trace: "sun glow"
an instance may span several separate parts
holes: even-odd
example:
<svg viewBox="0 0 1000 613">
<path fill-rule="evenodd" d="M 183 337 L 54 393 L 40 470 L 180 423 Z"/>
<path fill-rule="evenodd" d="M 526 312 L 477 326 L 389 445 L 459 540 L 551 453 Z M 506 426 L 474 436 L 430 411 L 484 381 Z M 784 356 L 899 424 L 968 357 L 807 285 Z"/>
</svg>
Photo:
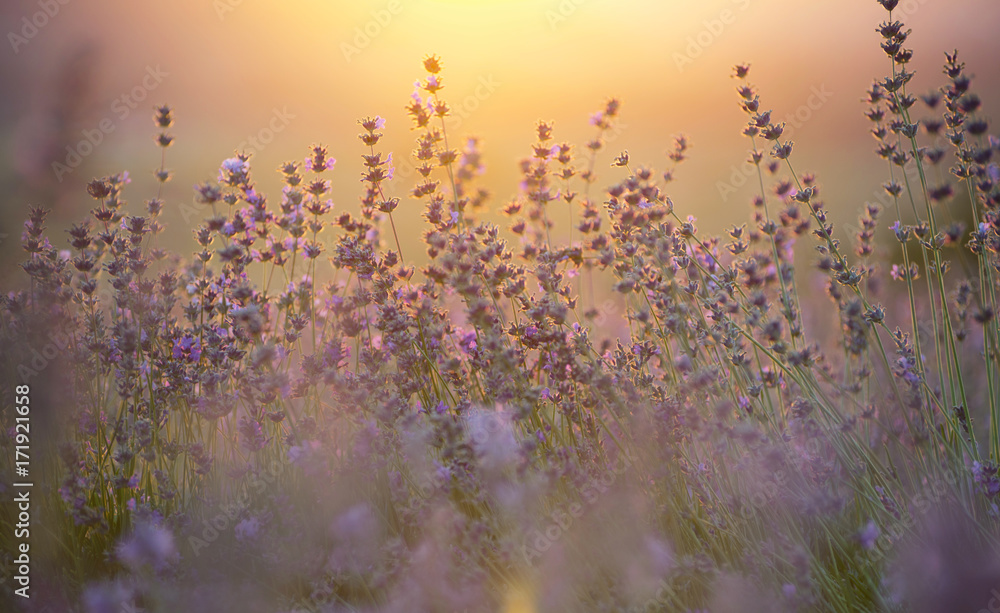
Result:
<svg viewBox="0 0 1000 613">
<path fill-rule="evenodd" d="M 512 586 L 508 590 L 505 596 L 505 600 L 503 613 L 534 613 L 537 611 L 533 591 L 523 586 Z"/>
</svg>

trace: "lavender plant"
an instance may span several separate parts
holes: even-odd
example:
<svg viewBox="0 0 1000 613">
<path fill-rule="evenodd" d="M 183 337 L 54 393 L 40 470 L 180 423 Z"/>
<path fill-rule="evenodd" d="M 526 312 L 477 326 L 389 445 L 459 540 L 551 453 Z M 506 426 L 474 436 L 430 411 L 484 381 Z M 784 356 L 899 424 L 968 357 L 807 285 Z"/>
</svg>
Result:
<svg viewBox="0 0 1000 613">
<path fill-rule="evenodd" d="M 521 187 L 501 208 L 508 227 L 491 222 L 479 140 L 449 135 L 441 60 L 432 55 L 407 107 L 416 135 L 414 200 L 424 206 L 426 254 L 403 253 L 393 212 L 404 203 L 385 195 L 395 162 L 378 147 L 387 123 L 378 116 L 360 120 L 364 186 L 358 211 L 335 207 L 330 196 L 336 161 L 322 144 L 278 168 L 284 186 L 275 204 L 256 189 L 252 159 L 243 153 L 222 162 L 216 180 L 195 186 L 195 199 L 212 213 L 193 231 L 198 249 L 186 260 L 158 246 L 162 192 L 133 214 L 126 200 L 128 172 L 93 180 L 86 190 L 94 202 L 89 219 L 68 229 L 68 251 L 49 241 L 44 210 L 32 207 L 22 238 L 26 284 L 0 298 L 5 384 L 43 386 L 51 392 L 53 441 L 42 466 L 45 590 L 33 606 L 86 611 L 695 611 L 938 611 L 983 608 L 1000 582 L 1000 380 L 996 313 L 999 240 L 997 146 L 957 52 L 946 55 L 944 87 L 920 98 L 933 116 L 917 119 L 906 28 L 893 18 L 894 0 L 879 0 L 889 14 L 878 28 L 890 66 L 866 96 L 878 157 L 887 163 L 884 203 L 867 204 L 850 241 L 831 223 L 817 177 L 796 170 L 793 147 L 749 80 L 750 66 L 735 66 L 736 90 L 759 186 L 749 220 L 720 236 L 706 236 L 666 193 L 690 143 L 678 136 L 664 171 L 638 164 L 624 151 L 610 161 L 612 184 L 600 198 L 593 192 L 603 153 L 622 106 L 612 98 L 590 120 L 597 133 L 581 157 L 543 121 L 520 167 Z M 174 114 L 165 106 L 155 109 L 161 186 L 173 178 L 165 165 Z M 557 242 L 551 207 L 569 208 L 573 225 L 564 244 Z M 51 365 L 25 360 L 57 336 L 63 346 Z M 795 267 L 799 239 L 816 247 L 815 271 Z M 825 279 L 827 299 L 808 297 L 799 288 L 813 274 Z M 886 226 L 899 245 L 888 259 L 880 253 L 877 233 Z M 616 337 L 598 324 L 619 317 L 628 332 Z M 4 539 L 16 519 L 3 510 Z M 813 326 L 840 330 L 833 340 Z"/>
</svg>

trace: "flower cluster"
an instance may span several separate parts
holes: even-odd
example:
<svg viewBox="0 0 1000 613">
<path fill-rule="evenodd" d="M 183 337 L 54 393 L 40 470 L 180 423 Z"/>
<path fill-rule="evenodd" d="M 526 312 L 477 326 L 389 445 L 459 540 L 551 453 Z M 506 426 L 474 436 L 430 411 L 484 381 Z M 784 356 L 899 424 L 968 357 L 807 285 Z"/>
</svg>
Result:
<svg viewBox="0 0 1000 613">
<path fill-rule="evenodd" d="M 202 610 L 245 598 L 262 610 L 725 610 L 734 601 L 793 611 L 881 610 L 925 598 L 913 582 L 927 569 L 894 559 L 933 520 L 932 508 L 958 508 L 962 529 L 1000 544 L 1000 370 L 996 314 L 1000 244 L 998 147 L 956 52 L 945 56 L 946 86 L 919 99 L 940 116 L 916 120 L 908 30 L 891 16 L 897 2 L 880 1 L 891 17 L 877 28 L 893 72 L 872 84 L 866 99 L 878 156 L 888 167 L 881 200 L 862 206 L 852 248 L 841 240 L 814 174 L 795 171 L 795 152 L 742 64 L 735 67 L 736 94 L 759 183 L 747 221 L 713 237 L 668 194 L 692 143 L 676 136 L 664 168 L 641 164 L 626 151 L 602 159 L 612 183 L 598 196 L 596 171 L 623 109 L 614 98 L 590 118 L 596 136 L 581 148 L 559 139 L 555 124 L 542 120 L 522 161 L 518 190 L 501 206 L 503 225 L 489 213 L 481 141 L 449 135 L 442 61 L 429 55 L 406 109 L 414 125 L 416 180 L 406 201 L 387 195 L 399 158 L 379 148 L 388 123 L 380 116 L 360 119 L 362 194 L 356 207 L 334 202 L 337 162 L 321 143 L 277 168 L 283 187 L 274 200 L 257 190 L 253 158 L 241 153 L 222 162 L 215 179 L 194 187 L 194 198 L 210 213 L 192 230 L 196 250 L 185 260 L 157 245 L 170 170 L 157 169 L 158 191 L 138 214 L 126 203 L 127 172 L 93 180 L 86 189 L 95 202 L 87 220 L 69 228 L 66 248 L 47 234 L 45 210 L 31 208 L 23 233 L 25 285 L 0 298 L 4 372 L 63 395 L 60 446 L 47 470 L 58 485 L 45 501 L 54 554 L 38 563 L 67 584 L 44 598 L 55 611 L 81 600 L 88 610 Z M 393 213 L 422 204 L 424 253 L 403 252 Z M 155 108 L 156 144 L 167 154 L 173 111 Z M 811 240 L 818 254 L 815 270 L 796 266 L 798 245 Z M 57 332 L 62 351 L 53 359 L 35 349 Z M 925 171 L 944 164 L 949 146 L 955 157 L 949 176 Z M 982 548 L 983 573 L 997 571 L 997 560 Z M 909 588 L 890 589 L 895 570 L 910 578 Z M 958 215 L 959 192 L 968 192 L 972 210 Z M 803 287 L 819 282 L 827 296 L 811 296 Z"/>
</svg>

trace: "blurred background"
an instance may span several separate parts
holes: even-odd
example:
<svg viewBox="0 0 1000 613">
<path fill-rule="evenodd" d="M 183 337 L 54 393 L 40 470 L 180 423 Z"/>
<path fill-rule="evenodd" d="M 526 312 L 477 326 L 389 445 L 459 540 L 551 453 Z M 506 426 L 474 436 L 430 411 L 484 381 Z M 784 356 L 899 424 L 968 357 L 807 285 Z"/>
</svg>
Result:
<svg viewBox="0 0 1000 613">
<path fill-rule="evenodd" d="M 414 253 L 424 204 L 406 199 L 405 167 L 416 138 L 404 109 L 427 54 L 441 55 L 445 88 L 441 95 L 455 110 L 447 126 L 453 147 L 470 135 L 481 136 L 488 170 L 480 182 L 493 192 L 492 207 L 498 210 L 518 189 L 517 161 L 529 154 L 537 119 L 554 120 L 556 141 L 576 143 L 578 152 L 595 133 L 587 119 L 611 96 L 622 98 L 621 127 L 598 160 L 599 185 L 603 187 L 623 177 L 608 165 L 615 154 L 627 148 L 634 164 L 666 169 L 673 136 L 686 133 L 693 148 L 668 191 L 681 215 L 694 214 L 704 229 L 715 231 L 747 219 L 751 185 L 741 168 L 750 144 L 740 133 L 746 118 L 738 108 L 731 68 L 737 62 L 752 62 L 751 80 L 761 88 L 763 108 L 771 108 L 795 143 L 795 170 L 816 172 L 836 221 L 850 222 L 886 178 L 886 167 L 875 155 L 862 100 L 866 88 L 891 68 L 874 28 L 887 14 L 874 0 L 829 1 L 761 0 L 387 0 L 339 2 L 328 0 L 175 0 L 166 3 L 66 0 L 5 0 L 0 6 L 0 27 L 7 45 L 0 52 L 4 94 L 0 98 L 0 277 L 9 279 L 19 259 L 20 226 L 31 203 L 54 209 L 48 225 L 56 231 L 83 217 L 93 204 L 83 188 L 91 178 L 129 170 L 133 181 L 126 194 L 135 212 L 156 190 L 153 172 L 161 163 L 151 119 L 154 104 L 171 104 L 177 117 L 166 165 L 175 175 L 164 191 L 168 240 L 184 254 L 202 212 L 193 205 L 193 184 L 216 178 L 220 162 L 238 150 L 251 152 L 255 179 L 274 204 L 279 200 L 278 164 L 303 157 L 311 143 L 326 143 L 338 163 L 331 177 L 337 208 L 357 211 L 362 148 L 357 120 L 378 114 L 388 120 L 381 149 L 393 152 L 399 169 L 391 193 L 405 197 L 395 217 Z M 907 44 L 914 49 L 912 93 L 922 93 L 941 86 L 943 51 L 959 48 L 990 118 L 1000 106 L 1000 4 L 992 0 L 902 0 L 894 14 L 914 30 Z"/>
</svg>

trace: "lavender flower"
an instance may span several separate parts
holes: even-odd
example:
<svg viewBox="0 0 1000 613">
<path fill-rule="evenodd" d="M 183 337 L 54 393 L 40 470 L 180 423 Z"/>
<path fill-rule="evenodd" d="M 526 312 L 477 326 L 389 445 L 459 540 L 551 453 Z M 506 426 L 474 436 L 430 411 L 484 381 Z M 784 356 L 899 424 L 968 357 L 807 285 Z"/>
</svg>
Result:
<svg viewBox="0 0 1000 613">
<path fill-rule="evenodd" d="M 134 571 L 139 571 L 146 567 L 159 571 L 164 569 L 175 561 L 177 557 L 177 551 L 174 544 L 173 536 L 170 531 L 158 525 L 144 521 L 137 524 L 132 534 L 119 545 L 117 552 L 118 558 L 121 562 Z"/>
</svg>

